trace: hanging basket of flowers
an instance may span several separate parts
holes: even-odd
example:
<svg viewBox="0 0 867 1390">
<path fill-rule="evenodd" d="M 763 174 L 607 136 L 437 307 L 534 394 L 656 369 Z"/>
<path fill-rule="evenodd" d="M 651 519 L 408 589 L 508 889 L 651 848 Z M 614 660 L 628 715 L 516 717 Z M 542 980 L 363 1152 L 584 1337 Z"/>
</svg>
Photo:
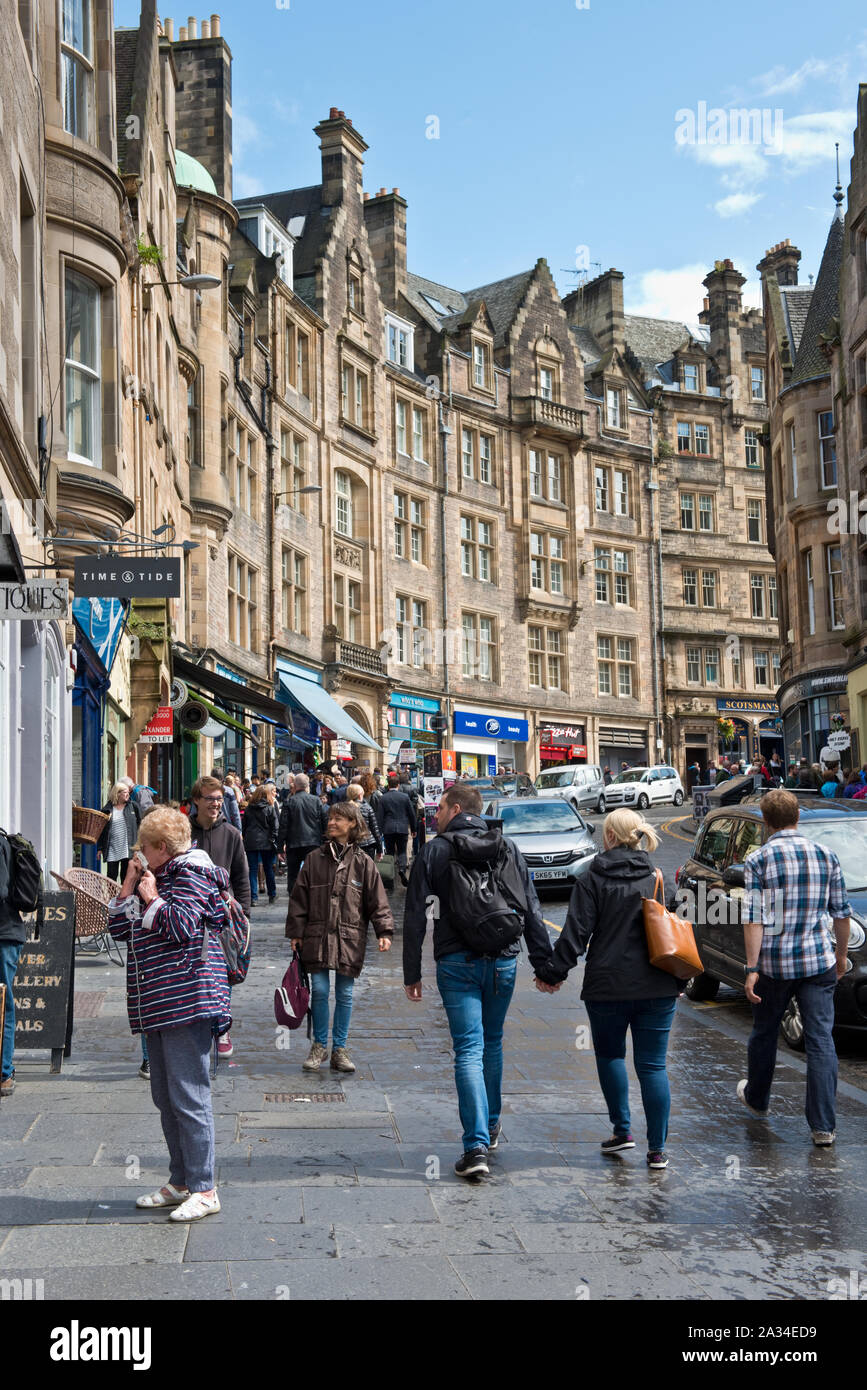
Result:
<svg viewBox="0 0 867 1390">
<path fill-rule="evenodd" d="M 735 737 L 735 727 L 732 719 L 719 718 L 717 722 L 719 736 L 722 742 L 727 746 L 731 745 L 734 741 Z"/>
</svg>

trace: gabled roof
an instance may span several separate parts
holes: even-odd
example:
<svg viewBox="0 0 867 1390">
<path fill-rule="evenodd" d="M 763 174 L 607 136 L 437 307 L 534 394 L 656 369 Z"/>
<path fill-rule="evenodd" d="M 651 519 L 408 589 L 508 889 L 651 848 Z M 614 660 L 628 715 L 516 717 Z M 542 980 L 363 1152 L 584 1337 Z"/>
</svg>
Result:
<svg viewBox="0 0 867 1390">
<path fill-rule="evenodd" d="M 483 300 L 494 328 L 494 347 L 502 346 L 505 342 L 512 324 L 535 272 L 535 268 L 466 292 L 465 299 L 469 302 Z"/>
<path fill-rule="evenodd" d="M 784 315 L 784 326 L 789 339 L 791 360 L 794 361 L 801 341 L 809 310 L 810 303 L 813 293 L 813 286 L 778 286 Z"/>
<path fill-rule="evenodd" d="M 830 365 L 821 350 L 820 341 L 822 335 L 839 312 L 839 285 L 844 239 L 844 222 L 836 216 L 831 225 L 818 275 L 814 287 L 789 386 L 814 378 L 830 374 Z"/>
</svg>

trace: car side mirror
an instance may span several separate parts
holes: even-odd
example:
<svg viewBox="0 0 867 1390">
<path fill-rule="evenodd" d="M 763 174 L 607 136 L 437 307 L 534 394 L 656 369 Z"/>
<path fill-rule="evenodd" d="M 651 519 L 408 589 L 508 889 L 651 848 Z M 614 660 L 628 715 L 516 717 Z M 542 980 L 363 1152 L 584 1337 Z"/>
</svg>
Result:
<svg viewBox="0 0 867 1390">
<path fill-rule="evenodd" d="M 743 864 L 732 864 L 723 872 L 723 881 L 727 886 L 744 888 L 745 884 L 744 869 Z"/>
<path fill-rule="evenodd" d="M 593 823 L 585 822 L 585 827 L 591 835 L 595 835 L 597 831 L 597 825 Z"/>
</svg>

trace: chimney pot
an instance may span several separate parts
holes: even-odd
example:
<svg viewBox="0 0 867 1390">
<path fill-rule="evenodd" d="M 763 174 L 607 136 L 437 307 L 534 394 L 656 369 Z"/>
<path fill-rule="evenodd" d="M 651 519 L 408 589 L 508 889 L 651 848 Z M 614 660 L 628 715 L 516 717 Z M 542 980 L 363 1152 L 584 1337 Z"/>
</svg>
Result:
<svg viewBox="0 0 867 1390">
<path fill-rule="evenodd" d="M 344 119 L 345 119 L 345 112 L 341 109 L 338 114 L 339 114 L 339 118 Z"/>
<path fill-rule="evenodd" d="M 188 23 L 187 27 L 190 40 L 196 40 L 198 37 L 198 22 L 196 16 L 190 16 L 188 19 Z"/>
<path fill-rule="evenodd" d="M 370 194 L 368 191 L 364 191 L 363 196 L 363 201 L 367 202 L 370 198 Z"/>
<path fill-rule="evenodd" d="M 704 297 L 703 302 L 703 307 L 705 311 L 709 310 L 710 304 L 709 298 Z"/>
<path fill-rule="evenodd" d="M 384 196 L 386 193 L 386 188 L 382 186 L 379 190 L 377 197 L 378 196 Z"/>
<path fill-rule="evenodd" d="M 210 21 L 203 19 L 201 25 L 201 35 L 202 39 L 210 39 Z"/>
<path fill-rule="evenodd" d="M 334 120 L 338 118 L 339 114 L 337 107 L 331 107 L 329 114 L 329 119 Z"/>
<path fill-rule="evenodd" d="M 164 22 L 163 28 L 165 36 L 169 42 L 174 42 L 174 22 L 172 18 L 167 18 Z"/>
<path fill-rule="evenodd" d="M 392 194 L 397 195 L 399 195 L 399 188 L 395 186 L 392 190 Z"/>
<path fill-rule="evenodd" d="M 220 16 L 212 13 L 210 23 L 211 33 L 211 37 L 214 38 L 220 37 L 220 29 L 221 21 Z"/>
<path fill-rule="evenodd" d="M 188 32 L 186 26 L 181 26 L 179 30 L 179 40 L 182 42 L 186 42 L 188 38 Z"/>
</svg>

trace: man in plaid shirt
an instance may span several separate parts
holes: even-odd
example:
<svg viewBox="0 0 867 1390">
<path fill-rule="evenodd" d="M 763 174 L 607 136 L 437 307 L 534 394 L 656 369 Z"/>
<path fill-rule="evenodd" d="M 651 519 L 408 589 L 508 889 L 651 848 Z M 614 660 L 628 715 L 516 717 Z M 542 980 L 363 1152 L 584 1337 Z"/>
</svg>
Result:
<svg viewBox="0 0 867 1390">
<path fill-rule="evenodd" d="M 807 1064 L 806 1115 L 816 1146 L 827 1147 L 835 1141 L 835 1100 L 837 1081 L 837 1058 L 833 1037 L 835 985 L 846 969 L 850 910 L 840 864 L 834 853 L 798 833 L 799 807 L 797 797 L 787 790 L 773 790 L 763 796 L 760 809 L 770 836 L 764 846 L 744 862 L 744 882 L 752 920 L 743 924 L 746 952 L 745 991 L 753 1009 L 753 1028 L 748 1045 L 748 1078 L 738 1083 L 738 1094 L 753 1114 L 767 1114 L 776 1059 L 778 1028 L 792 994 L 797 998 L 804 1025 Z M 828 929 L 828 914 L 833 918 L 834 943 Z"/>
</svg>

